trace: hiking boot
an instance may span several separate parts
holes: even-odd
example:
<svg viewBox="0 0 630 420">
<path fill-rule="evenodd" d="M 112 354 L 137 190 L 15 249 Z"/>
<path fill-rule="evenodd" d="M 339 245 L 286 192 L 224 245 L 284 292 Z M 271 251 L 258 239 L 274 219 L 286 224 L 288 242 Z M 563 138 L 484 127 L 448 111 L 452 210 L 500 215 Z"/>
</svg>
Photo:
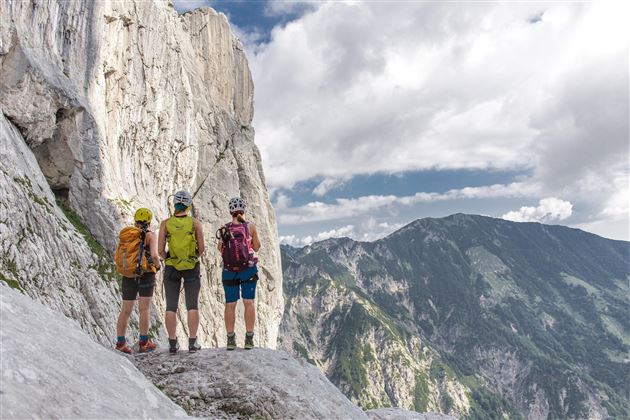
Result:
<svg viewBox="0 0 630 420">
<path fill-rule="evenodd" d="M 189 352 L 195 352 L 201 349 L 202 347 L 197 343 L 197 339 L 195 338 L 189 338 Z"/>
<path fill-rule="evenodd" d="M 169 353 L 174 354 L 176 354 L 179 348 L 178 340 L 176 339 L 169 339 Z"/>
<path fill-rule="evenodd" d="M 140 341 L 138 345 L 138 352 L 141 353 L 151 352 L 155 350 L 157 346 L 157 345 L 150 340 L 146 340 L 148 341 Z"/>
<path fill-rule="evenodd" d="M 132 354 L 132 350 L 130 346 L 125 342 L 119 343 L 121 342 L 117 342 L 116 345 L 116 350 L 120 351 L 127 354 Z"/>
<path fill-rule="evenodd" d="M 245 337 L 245 341 L 244 348 L 246 349 L 250 349 L 254 348 L 254 333 L 252 332 L 247 332 Z"/>
<path fill-rule="evenodd" d="M 236 341 L 236 337 L 235 333 L 232 333 L 227 335 L 227 350 L 234 350 L 237 346 Z"/>
</svg>

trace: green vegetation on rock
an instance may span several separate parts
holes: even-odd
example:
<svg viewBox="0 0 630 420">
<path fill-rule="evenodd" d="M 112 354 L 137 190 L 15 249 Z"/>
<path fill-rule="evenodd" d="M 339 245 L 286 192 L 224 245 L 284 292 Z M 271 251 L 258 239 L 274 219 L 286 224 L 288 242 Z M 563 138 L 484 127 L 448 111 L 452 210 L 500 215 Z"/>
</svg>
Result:
<svg viewBox="0 0 630 420">
<path fill-rule="evenodd" d="M 19 184 L 25 189 L 27 193 L 29 198 L 34 202 L 44 207 L 47 211 L 51 212 L 52 205 L 46 197 L 41 197 L 34 192 L 31 180 L 27 176 L 21 177 L 16 177 L 18 176 L 14 177 L 13 176 L 13 180 Z"/>
<path fill-rule="evenodd" d="M 56 202 L 58 206 L 63 212 L 66 217 L 74 227 L 84 238 L 89 247 L 98 260 L 98 262 L 90 267 L 99 273 L 102 278 L 108 281 L 118 282 L 120 280 L 113 263 L 112 257 L 94 237 L 89 230 L 83 223 L 79 217 L 69 206 L 65 199 L 57 197 Z"/>
</svg>

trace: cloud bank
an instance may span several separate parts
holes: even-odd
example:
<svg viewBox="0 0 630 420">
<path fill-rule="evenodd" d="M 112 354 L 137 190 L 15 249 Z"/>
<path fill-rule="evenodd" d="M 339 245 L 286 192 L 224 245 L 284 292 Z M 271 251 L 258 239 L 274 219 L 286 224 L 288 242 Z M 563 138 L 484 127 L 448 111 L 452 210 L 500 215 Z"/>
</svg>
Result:
<svg viewBox="0 0 630 420">
<path fill-rule="evenodd" d="M 518 170 L 531 174 L 519 182 L 522 189 L 538 192 L 535 198 L 556 197 L 572 202 L 574 210 L 569 220 L 586 223 L 620 216 L 627 207 L 628 153 L 628 41 L 624 11 L 629 6 L 609 3 L 464 3 L 455 7 L 450 3 L 325 2 L 312 4 L 299 19 L 273 29 L 269 43 L 247 46 L 256 87 L 256 113 L 254 123 L 269 185 L 274 190 L 289 190 L 298 183 L 310 179 L 321 179 L 312 194 L 325 199 L 327 193 L 357 175 L 426 170 Z M 440 198 L 420 192 L 412 198 L 355 197 L 327 204 L 316 202 L 297 208 L 287 207 L 279 212 L 281 223 L 293 224 L 321 219 L 326 211 L 381 207 L 388 203 Z M 275 6 L 275 13 L 281 13 L 285 7 Z"/>
</svg>

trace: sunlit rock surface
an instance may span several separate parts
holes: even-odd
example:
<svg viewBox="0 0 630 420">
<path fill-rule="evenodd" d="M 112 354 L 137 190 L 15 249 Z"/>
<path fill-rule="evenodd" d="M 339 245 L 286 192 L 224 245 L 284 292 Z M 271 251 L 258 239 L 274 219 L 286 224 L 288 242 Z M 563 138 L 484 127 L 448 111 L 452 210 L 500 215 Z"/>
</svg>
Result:
<svg viewBox="0 0 630 420">
<path fill-rule="evenodd" d="M 367 419 L 362 410 L 353 404 L 315 367 L 303 361 L 298 361 L 282 351 L 267 349 L 241 350 L 231 351 L 220 349 L 204 349 L 196 353 L 180 352 L 173 356 L 166 352 L 136 357 L 135 363 L 154 383 L 191 415 L 213 418 L 308 419 Z M 239 346 L 243 345 L 241 336 Z"/>
<path fill-rule="evenodd" d="M 0 404 L 3 419 L 42 418 L 167 418 L 171 419 L 187 417 L 186 413 L 143 376 L 127 358 L 94 342 L 75 322 L 10 288 L 0 280 L 0 322 L 1 358 Z"/>
</svg>

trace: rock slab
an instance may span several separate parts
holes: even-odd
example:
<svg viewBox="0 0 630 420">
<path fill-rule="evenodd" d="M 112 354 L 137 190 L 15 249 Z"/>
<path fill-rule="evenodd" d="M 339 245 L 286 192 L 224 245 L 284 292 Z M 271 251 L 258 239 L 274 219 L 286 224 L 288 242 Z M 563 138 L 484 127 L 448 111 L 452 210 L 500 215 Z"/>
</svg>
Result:
<svg viewBox="0 0 630 420">
<path fill-rule="evenodd" d="M 367 419 L 366 414 L 346 398 L 316 367 L 305 362 L 296 360 L 283 351 L 257 348 L 252 350 L 204 349 L 196 353 L 180 352 L 175 355 L 163 352 L 135 357 L 136 366 L 161 389 L 192 416 L 225 419 L 243 419 L 247 418 L 270 419 Z"/>
<path fill-rule="evenodd" d="M 2 418 L 67 418 L 98 419 L 107 418 L 186 418 L 187 414 L 170 400 L 142 375 L 127 358 L 94 342 L 79 326 L 76 322 L 36 302 L 0 281 L 0 317 L 1 321 L 0 338 L 1 379 L 0 384 L 0 403 Z"/>
<path fill-rule="evenodd" d="M 453 416 L 439 413 L 420 413 L 399 408 L 380 408 L 366 411 L 366 413 L 371 420 L 457 420 L 458 418 Z"/>
</svg>

